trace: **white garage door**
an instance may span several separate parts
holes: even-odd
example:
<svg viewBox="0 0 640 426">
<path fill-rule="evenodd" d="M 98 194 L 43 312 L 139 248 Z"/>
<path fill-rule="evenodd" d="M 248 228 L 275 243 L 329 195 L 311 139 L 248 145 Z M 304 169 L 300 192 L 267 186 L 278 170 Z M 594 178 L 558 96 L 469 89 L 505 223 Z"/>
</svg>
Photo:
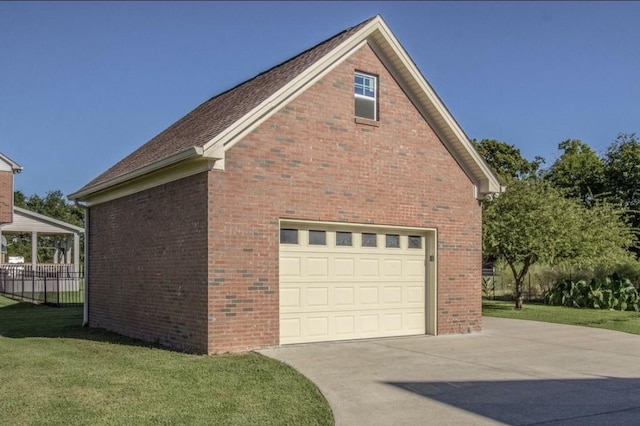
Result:
<svg viewBox="0 0 640 426">
<path fill-rule="evenodd" d="M 425 334 L 425 233 L 390 228 L 386 229 L 306 224 L 290 225 L 282 223 L 280 234 L 280 344 Z"/>
</svg>

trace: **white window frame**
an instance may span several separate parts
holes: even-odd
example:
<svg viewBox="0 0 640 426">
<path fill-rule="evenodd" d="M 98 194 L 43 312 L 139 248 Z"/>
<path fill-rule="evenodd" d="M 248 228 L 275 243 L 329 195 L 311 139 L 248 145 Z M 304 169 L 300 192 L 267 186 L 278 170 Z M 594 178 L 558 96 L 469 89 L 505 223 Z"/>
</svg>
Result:
<svg viewBox="0 0 640 426">
<path fill-rule="evenodd" d="M 369 117 L 355 116 L 359 118 L 370 119 L 377 121 L 378 117 L 378 113 L 377 90 L 378 80 L 377 76 L 361 72 L 356 71 L 354 75 L 354 94 L 355 98 L 364 99 L 373 101 L 373 118 Z M 356 83 L 356 78 L 360 77 L 364 79 L 373 81 L 373 96 L 370 96 L 356 93 L 356 89 L 359 85 L 364 89 L 370 86 L 360 85 Z"/>
</svg>

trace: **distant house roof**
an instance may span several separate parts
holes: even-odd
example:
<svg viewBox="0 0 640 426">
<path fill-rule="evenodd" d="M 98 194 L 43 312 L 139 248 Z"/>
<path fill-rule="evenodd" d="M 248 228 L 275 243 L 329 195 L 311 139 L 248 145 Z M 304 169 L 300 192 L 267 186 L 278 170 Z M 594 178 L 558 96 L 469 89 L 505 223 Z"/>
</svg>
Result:
<svg viewBox="0 0 640 426">
<path fill-rule="evenodd" d="M 22 208 L 14 206 L 14 219 L 13 223 L 0 226 L 0 230 L 4 233 L 10 233 L 37 232 L 42 235 L 73 234 L 84 234 L 84 228 Z"/>
<path fill-rule="evenodd" d="M 288 102 L 336 66 L 364 44 L 369 43 L 396 77 L 404 82 L 403 87 L 412 94 L 412 99 L 425 118 L 478 188 L 478 199 L 484 194 L 500 192 L 501 188 L 497 179 L 406 52 L 388 28 L 380 16 L 376 16 L 348 29 L 283 63 L 212 98 L 200 105 L 128 156 L 68 197 L 72 199 L 85 201 L 115 189 L 123 196 L 122 186 L 172 166 L 209 159 L 218 168 L 224 168 L 224 152 L 231 147 L 243 136 L 268 118 Z M 184 177 L 185 172 L 181 170 L 180 177 Z"/>
<path fill-rule="evenodd" d="M 0 166 L 4 166 L 5 167 L 0 167 L 0 170 L 4 168 L 5 168 L 14 172 L 12 173 L 17 173 L 21 172 L 23 168 L 4 154 L 0 153 Z"/>
</svg>

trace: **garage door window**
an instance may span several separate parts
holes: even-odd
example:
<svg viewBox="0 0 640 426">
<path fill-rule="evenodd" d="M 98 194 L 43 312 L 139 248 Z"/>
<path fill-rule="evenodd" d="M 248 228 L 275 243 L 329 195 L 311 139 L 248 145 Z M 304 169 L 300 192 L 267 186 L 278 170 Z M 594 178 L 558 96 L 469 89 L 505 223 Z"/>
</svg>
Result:
<svg viewBox="0 0 640 426">
<path fill-rule="evenodd" d="M 284 228 L 280 230 L 280 242 L 283 244 L 298 244 L 298 230 L 296 229 L 284 229 Z"/>
<path fill-rule="evenodd" d="M 326 231 L 314 230 L 310 230 L 309 233 L 309 245 L 326 245 Z"/>
<path fill-rule="evenodd" d="M 342 232 L 338 231 L 337 233 L 336 231 L 336 245 L 339 246 L 352 246 L 352 233 L 350 232 Z"/>
<path fill-rule="evenodd" d="M 408 248 L 411 249 L 421 249 L 422 247 L 422 238 L 419 236 L 409 236 L 408 239 Z"/>
<path fill-rule="evenodd" d="M 362 247 L 377 247 L 377 235 L 373 233 L 362 233 Z"/>
<path fill-rule="evenodd" d="M 386 247 L 389 248 L 399 248 L 400 246 L 400 236 L 396 234 L 386 234 Z"/>
</svg>

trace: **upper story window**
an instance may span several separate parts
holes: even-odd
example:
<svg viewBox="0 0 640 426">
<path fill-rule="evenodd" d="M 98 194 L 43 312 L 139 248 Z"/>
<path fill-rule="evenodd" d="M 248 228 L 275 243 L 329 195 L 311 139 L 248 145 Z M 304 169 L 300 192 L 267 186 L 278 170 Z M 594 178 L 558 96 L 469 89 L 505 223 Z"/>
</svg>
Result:
<svg viewBox="0 0 640 426">
<path fill-rule="evenodd" d="M 377 120 L 377 77 L 372 75 L 356 72 L 354 79 L 355 107 L 355 116 L 358 117 L 373 120 Z"/>
</svg>

